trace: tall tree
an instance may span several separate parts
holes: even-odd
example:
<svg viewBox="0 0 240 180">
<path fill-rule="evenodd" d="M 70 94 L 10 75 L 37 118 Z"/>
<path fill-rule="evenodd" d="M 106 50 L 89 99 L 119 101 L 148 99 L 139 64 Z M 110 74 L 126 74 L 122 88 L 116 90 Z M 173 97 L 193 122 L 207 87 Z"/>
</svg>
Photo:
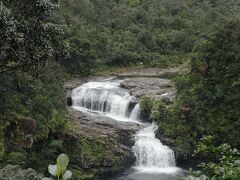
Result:
<svg viewBox="0 0 240 180">
<path fill-rule="evenodd" d="M 0 73 L 12 73 L 18 71 L 18 70 L 28 72 L 35 74 L 41 70 L 46 67 L 49 61 L 53 61 L 60 58 L 63 46 L 61 39 L 63 32 L 59 26 L 53 23 L 51 19 L 55 10 L 58 8 L 56 1 L 46 0 L 1 0 L 0 5 Z"/>
</svg>

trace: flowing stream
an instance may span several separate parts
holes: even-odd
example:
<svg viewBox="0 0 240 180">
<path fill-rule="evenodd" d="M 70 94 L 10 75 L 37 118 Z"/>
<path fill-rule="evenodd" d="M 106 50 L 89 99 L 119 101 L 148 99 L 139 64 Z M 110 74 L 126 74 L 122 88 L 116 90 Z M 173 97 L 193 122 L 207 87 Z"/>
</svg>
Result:
<svg viewBox="0 0 240 180">
<path fill-rule="evenodd" d="M 92 113 L 92 112 L 96 112 L 100 115 L 109 117 L 114 120 L 127 122 L 144 123 L 139 120 L 141 110 L 139 104 L 136 104 L 134 108 L 130 110 L 129 105 L 134 98 L 128 92 L 128 91 L 120 87 L 121 80 L 109 80 L 95 82 L 89 82 L 82 85 L 74 89 L 72 93 L 73 108 L 80 111 Z M 128 171 L 118 177 L 117 179 L 156 180 L 163 179 L 170 180 L 177 179 L 175 175 L 180 170 L 175 165 L 175 161 L 174 152 L 168 147 L 162 144 L 159 139 L 155 138 L 155 133 L 158 128 L 158 126 L 153 123 L 151 124 L 143 123 L 147 126 L 135 134 L 135 144 L 132 149 L 133 152 L 137 160 L 135 166 Z"/>
</svg>

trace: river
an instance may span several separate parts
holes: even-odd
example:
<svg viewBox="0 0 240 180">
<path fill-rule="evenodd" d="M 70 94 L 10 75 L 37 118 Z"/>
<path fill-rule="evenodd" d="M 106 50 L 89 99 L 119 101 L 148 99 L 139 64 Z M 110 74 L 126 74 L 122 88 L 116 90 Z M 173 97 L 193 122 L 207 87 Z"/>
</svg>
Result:
<svg viewBox="0 0 240 180">
<path fill-rule="evenodd" d="M 130 104 L 135 98 L 129 94 L 128 90 L 120 87 L 121 80 L 107 79 L 100 81 L 91 81 L 75 88 L 72 92 L 73 108 L 79 111 L 90 113 L 96 113 L 100 116 L 110 117 L 114 121 L 134 122 L 143 125 L 142 129 L 136 133 L 134 137 L 135 143 L 132 150 L 136 158 L 135 165 L 128 170 L 110 179 L 113 180 L 119 179 L 120 180 L 174 180 L 182 176 L 181 169 L 176 166 L 174 152 L 168 147 L 160 142 L 161 141 L 154 136 L 158 128 L 157 124 L 144 122 L 140 117 L 141 111 L 140 106 L 137 102 L 134 108 L 130 109 Z"/>
</svg>

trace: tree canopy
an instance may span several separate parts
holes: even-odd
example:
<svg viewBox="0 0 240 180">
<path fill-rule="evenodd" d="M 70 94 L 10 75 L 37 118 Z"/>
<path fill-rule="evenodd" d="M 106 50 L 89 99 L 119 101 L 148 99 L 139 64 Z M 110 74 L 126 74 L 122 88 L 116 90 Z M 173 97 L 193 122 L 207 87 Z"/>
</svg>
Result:
<svg viewBox="0 0 240 180">
<path fill-rule="evenodd" d="M 50 61 L 57 61 L 62 58 L 63 46 L 62 38 L 63 32 L 61 28 L 51 20 L 54 12 L 58 7 L 55 3 L 49 0 L 22 0 L 18 1 L 6 0 L 1 0 L 0 18 L 0 73 L 11 73 L 15 72 L 19 70 L 36 74 L 40 70 L 46 67 Z"/>
</svg>

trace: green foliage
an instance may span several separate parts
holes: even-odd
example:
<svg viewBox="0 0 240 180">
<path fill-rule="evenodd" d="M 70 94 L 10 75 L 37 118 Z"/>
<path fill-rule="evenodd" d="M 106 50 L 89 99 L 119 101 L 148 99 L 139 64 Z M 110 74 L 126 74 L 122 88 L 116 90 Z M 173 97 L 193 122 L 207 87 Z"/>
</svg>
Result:
<svg viewBox="0 0 240 180">
<path fill-rule="evenodd" d="M 196 115 L 191 117 L 192 125 L 196 127 L 200 134 L 217 134 L 220 141 L 227 142 L 236 147 L 240 147 L 240 141 L 238 141 L 238 131 L 240 119 L 239 118 L 240 108 L 239 104 L 240 100 L 239 91 L 240 87 L 238 82 L 240 77 L 239 70 L 240 66 L 239 53 L 240 44 L 238 40 L 240 37 L 240 31 L 239 20 L 227 22 L 225 26 L 211 37 L 210 37 L 208 41 L 201 46 L 201 53 L 198 53 L 198 59 L 194 58 L 192 60 L 191 87 L 185 92 L 192 96 L 191 101 L 192 111 L 191 115 Z M 202 131 L 198 128 L 205 129 Z"/>
<path fill-rule="evenodd" d="M 141 99 L 142 116 L 146 119 L 156 121 L 159 125 L 160 136 L 170 138 L 169 142 L 179 154 L 188 157 L 196 146 L 203 157 L 212 161 L 201 165 L 203 173 L 211 177 L 234 179 L 239 174 L 238 153 L 225 144 L 217 147 L 211 145 L 211 138 L 203 139 L 204 143 L 197 145 L 197 141 L 205 134 L 215 134 L 217 143 L 228 142 L 235 147 L 240 148 L 239 130 L 240 126 L 240 98 L 239 93 L 240 85 L 239 68 L 240 30 L 239 20 L 230 20 L 239 17 L 239 0 L 203 0 L 199 1 L 183 0 L 117 0 L 88 1 L 84 0 L 61 0 L 59 16 L 54 15 L 57 0 L 23 0 L 19 1 L 1 0 L 0 5 L 0 129 L 0 154 L 2 163 L 17 163 L 27 167 L 31 166 L 42 172 L 46 171 L 46 165 L 52 162 L 59 153 L 74 150 L 70 157 L 73 163 L 74 174 L 92 177 L 98 172 L 96 167 L 87 175 L 83 171 L 83 160 L 89 161 L 89 168 L 94 162 L 99 168 L 102 163 L 111 163 L 117 170 L 121 161 L 108 150 L 116 145 L 115 139 L 107 140 L 101 137 L 93 139 L 84 139 L 82 134 L 78 134 L 81 138 L 75 140 L 80 144 L 75 147 L 66 147 L 70 143 L 55 137 L 65 128 L 65 93 L 63 89 L 64 69 L 56 63 L 60 62 L 69 73 L 84 75 L 95 74 L 109 68 L 128 67 L 140 65 L 159 67 L 167 67 L 186 62 L 190 59 L 190 72 L 177 78 L 176 83 L 178 89 L 176 102 L 171 105 L 164 101 L 155 101 L 149 97 Z M 33 134 L 34 140 L 34 145 L 28 154 L 23 150 L 19 152 L 4 152 L 4 132 L 12 119 L 18 119 L 22 117 L 30 117 L 37 121 L 37 131 Z M 64 43 L 68 48 L 70 55 L 70 61 L 65 60 Z M 63 29 L 56 22 L 62 24 Z M 65 34 L 63 43 L 63 30 Z"/>
<path fill-rule="evenodd" d="M 55 178 L 56 176 L 58 180 L 66 180 L 71 178 L 72 174 L 72 172 L 68 170 L 66 170 L 67 166 L 68 166 L 69 160 L 68 156 L 65 154 L 60 154 L 57 159 L 57 165 L 49 165 L 48 169 L 50 174 L 54 176 Z"/>
<path fill-rule="evenodd" d="M 11 118 L 18 117 L 30 117 L 36 120 L 37 126 L 37 132 L 35 136 L 38 139 L 42 139 L 47 138 L 50 132 L 54 132 L 63 127 L 65 122 L 64 118 L 65 108 L 65 95 L 64 91 L 62 87 L 62 81 L 63 77 L 62 74 L 61 69 L 55 69 L 55 71 L 51 71 L 53 67 L 57 67 L 57 64 L 52 64 L 45 70 L 39 78 L 35 78 L 28 74 L 14 75 L 4 75 L 0 77 L 0 82 L 1 92 L 0 90 L 1 102 L 0 106 L 1 118 L 5 123 Z"/>
<path fill-rule="evenodd" d="M 141 111 L 141 115 L 143 119 L 150 119 L 151 114 L 153 105 L 153 102 L 154 100 L 148 97 L 143 97 L 140 102 Z"/>
<path fill-rule="evenodd" d="M 66 151 L 63 144 L 63 141 L 59 140 L 50 139 L 50 140 L 46 142 L 46 146 L 42 146 L 40 143 L 35 147 L 34 147 L 32 152 L 28 152 L 27 160 L 25 166 L 26 167 L 31 167 L 36 170 L 36 171 L 45 173 L 47 165 L 48 165 L 55 162 L 56 161 L 56 157 L 61 153 L 65 152 L 66 154 Z"/>
<path fill-rule="evenodd" d="M 60 153 L 64 151 L 63 143 L 51 141 L 53 134 L 57 134 L 65 128 L 65 92 L 63 88 L 63 82 L 65 78 L 64 69 L 57 63 L 64 60 L 66 54 L 64 48 L 63 35 L 63 31 L 57 23 L 56 25 L 57 18 L 54 14 L 58 6 L 55 0 L 23 0 L 19 1 L 1 0 L 0 5 L 0 94 L 0 150 L 1 166 L 9 163 L 14 164 L 18 164 L 24 167 L 32 167 L 41 172 L 45 172 L 48 164 Z M 33 119 L 36 124 L 36 129 L 32 135 L 27 135 L 17 127 L 17 121 L 23 118 Z M 29 143 L 28 152 L 26 154 L 25 143 Z M 33 141 L 33 145 L 29 142 L 25 142 L 27 136 L 29 141 Z M 9 140 L 14 142 L 7 142 Z M 35 127 L 29 127 L 34 129 Z"/>
<path fill-rule="evenodd" d="M 127 0 L 128 5 L 132 7 L 134 7 L 140 4 L 140 0 Z"/>
<path fill-rule="evenodd" d="M 37 123 L 37 132 L 35 136 L 36 139 L 47 139 L 49 132 L 54 132 L 56 128 L 62 128 L 64 124 L 63 116 L 64 112 L 64 91 L 62 87 L 63 76 L 62 69 L 54 62 L 63 59 L 63 45 L 62 38 L 63 32 L 59 25 L 55 24 L 52 19 L 54 11 L 58 8 L 55 2 L 49 0 L 31 1 L 27 0 L 21 1 L 15 1 L 1 0 L 0 23 L 0 37 L 2 40 L 0 43 L 0 90 L 0 108 L 2 127 L 6 127 L 9 119 L 24 117 L 30 117 L 35 119 Z"/>
<path fill-rule="evenodd" d="M 58 168 L 64 171 L 65 171 L 68 165 L 69 161 L 69 160 L 68 156 L 64 154 L 60 154 L 57 159 L 57 164 Z"/>
<path fill-rule="evenodd" d="M 45 68 L 50 61 L 55 61 L 61 58 L 63 50 L 63 44 L 61 40 L 63 33 L 62 29 L 57 25 L 50 21 L 50 19 L 58 6 L 50 0 L 45 0 L 33 1 L 31 0 L 17 1 L 1 0 L 0 19 L 0 40 L 1 38 L 0 47 L 0 73 L 16 73 L 17 70 L 25 71 L 26 72 L 30 72 L 35 75 L 44 68 Z"/>
<path fill-rule="evenodd" d="M 135 0 L 107 1 L 89 1 L 63 0 L 60 5 L 62 18 L 61 23 L 63 24 L 65 32 L 65 41 L 68 45 L 71 56 L 69 61 L 65 61 L 63 64 L 70 73 L 75 73 L 83 75 L 87 75 L 95 73 L 103 67 L 122 66 L 126 66 L 140 64 L 144 64 L 148 66 L 155 66 L 164 67 L 184 62 L 183 56 L 187 57 L 190 53 L 195 40 L 197 39 L 195 32 L 190 30 L 192 27 L 192 14 L 195 13 L 195 9 L 189 12 L 189 8 L 193 5 L 187 1 L 182 3 L 184 8 L 178 8 L 178 12 L 177 16 L 171 14 L 172 9 L 164 0 L 156 1 L 152 0 L 144 1 Z"/>
<path fill-rule="evenodd" d="M 184 159 L 188 158 L 191 154 L 191 150 L 193 149 L 193 145 L 192 143 L 194 134 L 186 125 L 189 123 L 186 120 L 184 115 L 182 115 L 179 104 L 175 103 L 172 105 L 165 101 L 164 99 L 160 100 L 156 100 L 149 98 L 144 97 L 141 101 L 140 104 L 142 113 L 142 117 L 151 121 L 157 122 L 159 126 L 159 130 L 160 138 L 166 137 L 166 138 L 170 140 L 166 143 L 169 145 L 173 147 L 174 147 L 175 152 L 177 152 L 179 160 L 180 159 Z"/>
<path fill-rule="evenodd" d="M 199 165 L 200 171 L 193 173 L 196 176 L 206 175 L 208 178 L 213 179 L 217 179 L 226 180 L 228 179 L 235 180 L 239 179 L 240 175 L 240 153 L 237 149 L 233 149 L 227 144 L 221 144 L 220 146 L 216 146 L 214 142 L 214 137 L 212 136 L 204 136 L 200 141 L 197 146 L 197 150 L 195 150 L 194 155 L 197 156 L 204 157 L 208 160 L 207 161 L 202 163 Z"/>
<path fill-rule="evenodd" d="M 4 129 L 2 125 L 0 123 L 0 159 L 3 155 L 5 150 L 4 145 L 4 140 L 3 135 Z"/>
<path fill-rule="evenodd" d="M 22 152 L 10 152 L 12 153 L 4 154 L 4 155 L 2 159 L 3 160 L 5 165 L 10 164 L 19 165 L 23 166 L 26 165 L 27 160 L 27 156 L 26 153 Z"/>
<path fill-rule="evenodd" d="M 85 75 L 94 74 L 104 67 L 137 65 L 142 64 L 149 66 L 166 67 L 182 63 L 190 57 L 194 46 L 204 40 L 220 26 L 221 26 L 224 20 L 239 16 L 239 6 L 236 0 L 221 0 L 214 3 L 210 0 L 198 1 L 182 0 L 178 1 L 174 0 L 147 0 L 143 1 L 135 0 L 106 1 L 106 0 L 101 1 L 69 0 L 62 0 L 60 6 L 62 19 L 59 21 L 63 24 L 65 32 L 65 42 L 68 44 L 71 56 L 69 61 L 62 63 L 70 73 Z"/>
<path fill-rule="evenodd" d="M 190 64 L 190 71 L 176 78 L 177 93 L 177 97 L 176 101 L 172 107 L 167 109 L 163 114 L 167 114 L 154 119 L 159 122 L 160 126 L 159 130 L 163 136 L 174 140 L 174 145 L 176 145 L 178 149 L 186 153 L 188 157 L 196 146 L 198 140 L 204 135 L 216 135 L 216 142 L 223 143 L 227 142 L 234 147 L 239 148 L 240 146 L 239 136 L 240 120 L 240 110 L 239 81 L 240 75 L 239 71 L 240 65 L 239 57 L 240 41 L 239 20 L 232 20 L 228 21 L 224 21 L 224 26 L 218 27 L 221 28 L 206 39 L 195 45 Z M 161 110 L 156 111 L 161 112 Z"/>
</svg>

